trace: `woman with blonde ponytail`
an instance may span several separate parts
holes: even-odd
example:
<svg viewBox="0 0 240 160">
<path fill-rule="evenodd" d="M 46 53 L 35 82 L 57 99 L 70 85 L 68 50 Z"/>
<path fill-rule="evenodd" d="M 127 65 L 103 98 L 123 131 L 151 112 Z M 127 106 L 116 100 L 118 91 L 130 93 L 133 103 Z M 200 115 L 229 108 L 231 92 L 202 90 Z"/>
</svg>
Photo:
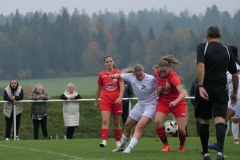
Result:
<svg viewBox="0 0 240 160">
<path fill-rule="evenodd" d="M 178 150 L 178 152 L 183 152 L 185 148 L 186 132 L 185 128 L 186 116 L 186 103 L 184 98 L 185 96 L 185 92 L 183 88 L 182 87 L 182 82 L 177 73 L 170 69 L 175 69 L 179 68 L 181 64 L 179 60 L 178 60 L 174 57 L 170 55 L 161 58 L 158 64 L 158 65 L 153 66 L 154 71 L 154 75 L 155 77 L 158 82 L 158 93 L 159 97 L 158 100 L 158 104 L 155 117 L 155 123 L 156 131 L 160 139 L 163 143 L 164 144 L 163 148 L 160 152 L 167 152 L 171 150 L 171 148 L 167 140 L 166 134 L 163 127 L 163 122 L 166 116 L 170 113 L 172 113 L 176 119 L 178 126 L 179 137 L 180 143 Z"/>
<path fill-rule="evenodd" d="M 132 88 L 134 93 L 136 94 L 138 98 L 138 102 L 131 111 L 128 117 L 127 121 L 124 126 L 124 134 L 122 135 L 121 142 L 120 146 L 113 150 L 113 152 L 124 151 L 123 153 L 130 153 L 133 147 L 137 144 L 141 137 L 142 133 L 146 127 L 152 120 L 155 114 L 157 103 L 157 97 L 156 93 L 157 83 L 156 79 L 151 75 L 144 73 L 144 69 L 142 65 L 141 64 L 137 64 L 132 67 L 131 67 L 124 69 L 122 74 L 114 74 L 110 75 L 111 78 L 116 79 L 120 78 L 131 83 Z M 127 148 L 126 147 L 127 143 L 130 138 L 131 132 L 131 130 L 136 124 L 135 131 L 129 144 Z"/>
</svg>

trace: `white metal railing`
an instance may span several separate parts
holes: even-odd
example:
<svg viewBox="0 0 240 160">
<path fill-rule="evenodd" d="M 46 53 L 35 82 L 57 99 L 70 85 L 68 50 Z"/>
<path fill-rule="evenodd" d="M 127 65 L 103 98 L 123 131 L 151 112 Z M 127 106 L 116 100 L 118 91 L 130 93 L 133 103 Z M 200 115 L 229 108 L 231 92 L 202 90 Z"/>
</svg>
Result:
<svg viewBox="0 0 240 160">
<path fill-rule="evenodd" d="M 95 99 L 84 99 L 68 100 L 57 99 L 54 99 L 50 100 L 22 100 L 17 102 L 25 103 L 29 103 L 44 102 L 63 102 L 76 101 L 74 102 L 78 101 L 76 102 L 91 101 L 95 101 Z M 14 111 L 13 114 L 14 132 L 14 140 L 16 140 L 16 105 L 13 105 L 14 109 L 12 110 Z M 122 100 L 129 100 L 129 112 L 131 111 L 132 107 L 132 101 L 130 100 L 136 100 L 139 98 L 122 98 Z M 185 99 L 195 99 L 195 97 L 185 97 Z M 6 103 L 10 101 L 8 101 L 0 101 L 0 103 Z"/>
</svg>

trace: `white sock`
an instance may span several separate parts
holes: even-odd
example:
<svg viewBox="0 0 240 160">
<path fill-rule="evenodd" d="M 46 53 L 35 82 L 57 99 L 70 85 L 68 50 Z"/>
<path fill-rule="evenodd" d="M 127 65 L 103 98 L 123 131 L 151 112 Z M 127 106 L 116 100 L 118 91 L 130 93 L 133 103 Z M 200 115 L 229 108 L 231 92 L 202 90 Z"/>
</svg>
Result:
<svg viewBox="0 0 240 160">
<path fill-rule="evenodd" d="M 225 134 L 225 140 L 227 136 L 229 131 L 230 126 L 230 122 L 228 120 L 225 125 L 227 125 L 226 131 Z"/>
<path fill-rule="evenodd" d="M 138 142 L 139 141 L 135 138 L 132 138 L 128 146 L 129 147 L 132 149 L 133 147 L 134 149 L 134 147 Z"/>
<path fill-rule="evenodd" d="M 107 142 L 107 140 L 102 140 L 102 142 Z"/>
<path fill-rule="evenodd" d="M 122 143 L 120 141 L 116 141 L 116 145 L 118 146 Z"/>
<path fill-rule="evenodd" d="M 222 155 L 223 156 L 222 152 L 218 152 L 217 155 Z"/>
<path fill-rule="evenodd" d="M 232 132 L 234 140 L 238 139 L 239 129 L 239 123 L 233 123 L 232 121 Z"/>
<path fill-rule="evenodd" d="M 121 142 L 121 146 L 125 146 L 127 143 L 129 139 L 129 137 L 125 137 L 123 133 L 122 135 Z"/>
</svg>

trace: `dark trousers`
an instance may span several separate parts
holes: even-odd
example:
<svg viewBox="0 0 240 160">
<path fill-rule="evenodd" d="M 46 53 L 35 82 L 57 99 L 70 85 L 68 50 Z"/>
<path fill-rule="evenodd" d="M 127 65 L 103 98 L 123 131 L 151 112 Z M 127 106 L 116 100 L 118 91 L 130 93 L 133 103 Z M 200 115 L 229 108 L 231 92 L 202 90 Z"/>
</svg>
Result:
<svg viewBox="0 0 240 160">
<path fill-rule="evenodd" d="M 13 110 L 10 117 L 11 118 L 9 118 L 5 116 L 6 126 L 5 138 L 10 138 L 11 130 L 13 123 Z M 16 116 L 16 135 L 18 135 L 18 131 L 20 126 L 21 114 L 17 115 Z"/>
<path fill-rule="evenodd" d="M 47 126 L 47 115 L 43 117 L 42 120 L 32 120 L 34 128 L 33 130 L 34 134 L 34 139 L 38 139 L 39 129 L 39 124 L 41 124 L 42 133 L 44 137 L 48 137 Z"/>
<path fill-rule="evenodd" d="M 196 123 L 197 135 L 199 138 L 200 134 L 200 127 L 199 118 L 196 118 Z"/>
<path fill-rule="evenodd" d="M 124 101 L 123 102 L 123 112 L 122 117 L 123 129 L 124 127 L 124 126 L 127 120 L 129 113 L 129 102 L 130 101 L 126 100 Z"/>
<path fill-rule="evenodd" d="M 73 137 L 74 132 L 76 127 L 67 127 L 67 130 L 66 135 L 67 139 L 72 139 Z"/>
</svg>

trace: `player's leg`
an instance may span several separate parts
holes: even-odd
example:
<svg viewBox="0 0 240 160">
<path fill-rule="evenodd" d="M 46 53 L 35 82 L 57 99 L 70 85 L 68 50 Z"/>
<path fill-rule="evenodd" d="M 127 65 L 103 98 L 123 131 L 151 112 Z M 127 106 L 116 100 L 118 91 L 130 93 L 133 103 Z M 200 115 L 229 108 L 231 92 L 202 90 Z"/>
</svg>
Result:
<svg viewBox="0 0 240 160">
<path fill-rule="evenodd" d="M 164 145 L 162 150 L 160 151 L 163 152 L 167 152 L 171 150 L 171 148 L 168 142 L 166 134 L 163 127 L 163 122 L 166 116 L 164 113 L 160 112 L 156 112 L 155 119 L 155 126 L 157 134 L 160 139 Z"/>
<path fill-rule="evenodd" d="M 113 119 L 114 131 L 114 135 L 116 142 L 116 146 L 119 146 L 120 144 L 121 137 L 122 133 L 121 132 L 120 119 L 121 115 L 119 114 L 113 114 Z"/>
<path fill-rule="evenodd" d="M 102 135 L 102 142 L 98 145 L 101 147 L 105 147 L 107 146 L 107 142 L 109 131 L 108 127 L 109 125 L 110 112 L 108 111 L 101 111 L 102 119 L 102 127 L 101 131 Z"/>
<path fill-rule="evenodd" d="M 239 100 L 240 102 L 239 98 L 238 101 L 237 105 L 234 106 L 235 112 L 235 114 L 232 118 L 232 132 L 234 140 L 234 144 L 239 144 L 238 138 L 239 134 L 239 130 L 240 114 L 240 104 Z"/>
<path fill-rule="evenodd" d="M 143 112 L 141 117 L 137 124 L 137 126 L 136 126 L 134 134 L 128 146 L 123 153 L 130 153 L 133 147 L 137 144 L 139 140 L 142 135 L 142 133 L 148 124 L 151 122 L 155 115 L 157 105 L 157 101 L 156 103 L 150 103 L 142 104 L 141 108 L 144 108 L 142 112 Z"/>
<path fill-rule="evenodd" d="M 226 120 L 225 118 L 227 114 L 227 102 L 221 101 L 223 102 L 218 103 L 218 102 L 213 104 L 213 114 L 215 118 L 214 119 L 215 126 L 216 130 L 216 136 L 218 148 L 218 153 L 217 155 L 218 159 L 224 159 L 223 151 L 224 147 L 224 143 L 225 139 L 226 128 L 225 124 Z"/>
<path fill-rule="evenodd" d="M 229 121 L 231 118 L 232 117 L 235 115 L 235 110 L 232 108 L 234 107 L 228 106 L 226 118 L 226 121 Z"/>
<path fill-rule="evenodd" d="M 200 127 L 199 131 L 199 135 L 202 147 L 202 154 L 205 160 L 206 159 L 211 159 L 210 155 L 208 151 L 209 132 L 209 128 L 210 120 L 212 117 L 212 105 L 211 101 L 209 101 L 203 100 L 199 93 L 199 92 L 198 88 L 195 95 L 195 101 L 196 105 L 195 112 L 195 118 L 199 118 Z M 212 89 L 213 88 L 205 87 L 206 92 L 208 93 L 209 97 L 211 97 Z"/>
<path fill-rule="evenodd" d="M 114 136 L 116 141 L 116 145 L 117 147 L 120 146 L 120 142 L 122 133 L 120 122 L 121 115 L 123 112 L 123 107 L 121 102 L 120 104 L 116 104 L 112 105 L 111 110 L 111 111 L 113 115 L 113 119 L 114 131 Z"/>
<path fill-rule="evenodd" d="M 238 138 L 239 134 L 239 120 L 234 118 L 233 120 L 232 118 L 232 132 L 234 140 L 234 144 L 239 144 Z"/>
<path fill-rule="evenodd" d="M 180 143 L 179 145 L 178 152 L 183 152 L 185 148 L 186 132 L 185 128 L 186 118 L 182 117 L 176 119 L 177 121 L 178 126 L 179 138 Z"/>
<path fill-rule="evenodd" d="M 225 132 L 225 140 L 227 136 L 230 128 L 230 121 L 227 121 L 225 124 L 226 131 Z"/>
<path fill-rule="evenodd" d="M 135 131 L 128 146 L 123 153 L 130 153 L 132 149 L 138 142 L 139 141 L 142 134 L 142 133 L 146 127 L 151 121 L 151 118 L 144 116 L 143 115 L 137 124 L 136 129 L 135 127 Z"/>
<path fill-rule="evenodd" d="M 135 126 L 141 117 L 143 112 L 141 109 L 141 108 L 138 103 L 137 103 L 131 111 L 124 126 L 124 133 L 122 135 L 121 142 L 120 146 L 113 150 L 112 152 L 123 151 L 126 147 L 126 145 L 128 141 L 130 138 L 131 133 L 131 129 Z"/>
<path fill-rule="evenodd" d="M 186 104 L 177 104 L 176 106 L 172 108 L 172 112 L 174 116 L 175 118 L 176 116 L 176 120 L 178 125 L 179 139 L 180 143 L 179 145 L 178 152 L 184 152 L 185 146 L 185 142 L 187 134 L 186 133 L 186 120 L 187 114 L 186 109 L 187 111 L 186 106 Z"/>
<path fill-rule="evenodd" d="M 235 115 L 236 106 L 232 106 L 230 103 L 230 101 L 228 101 L 228 105 L 226 117 L 225 124 L 225 130 L 226 128 L 225 135 L 225 139 L 227 135 L 230 127 L 230 123 L 229 121 L 231 118 L 232 117 Z M 209 143 L 208 148 L 211 149 L 218 151 L 218 144 L 216 143 L 212 143 L 214 144 L 210 144 Z"/>
<path fill-rule="evenodd" d="M 124 133 L 123 133 L 121 138 L 121 142 L 120 146 L 119 146 L 115 149 L 111 152 L 116 152 L 125 150 L 127 143 L 130 138 L 131 133 L 131 129 L 137 124 L 137 121 L 133 119 L 129 116 L 124 126 Z"/>
</svg>

